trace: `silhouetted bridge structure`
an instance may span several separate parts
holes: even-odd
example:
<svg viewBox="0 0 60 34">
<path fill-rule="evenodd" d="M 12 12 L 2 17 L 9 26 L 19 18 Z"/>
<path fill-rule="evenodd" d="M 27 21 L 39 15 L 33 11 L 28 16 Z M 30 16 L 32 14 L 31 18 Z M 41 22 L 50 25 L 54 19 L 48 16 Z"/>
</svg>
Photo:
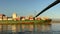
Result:
<svg viewBox="0 0 60 34">
<path fill-rule="evenodd" d="M 17 34 L 16 32 L 24 32 L 25 31 L 25 32 L 32 31 L 34 32 L 34 31 L 40 32 L 40 31 L 50 31 L 50 27 L 51 27 L 51 25 L 43 25 L 43 24 L 42 25 L 40 24 L 37 25 L 35 24 L 34 23 L 32 24 L 32 23 L 30 23 L 26 25 L 26 23 L 24 23 L 22 24 L 22 23 L 17 23 L 16 25 L 14 22 L 13 24 L 9 24 L 12 22 L 9 23 L 6 21 L 6 23 L 3 24 L 3 23 L 0 23 L 0 32 L 2 32 L 2 34 L 5 34 L 5 33 L 3 33 L 3 32 L 6 32 L 7 33 L 7 32 L 10 33 L 10 32 L 15 32 L 13 34 L 15 33 Z M 57 0 L 48 6 L 48 7 L 47 7 L 40 12 L 33 18 L 37 17 L 50 8 L 57 4 L 60 2 L 60 0 Z M 50 33 L 47 33 L 50 34 Z M 44 34 L 46 34 L 44 33 Z M 8 24 L 7 23 L 8 23 Z M 36 30 L 37 29 L 37 30 Z"/>
<path fill-rule="evenodd" d="M 59 3 L 60 3 L 60 0 L 57 0 L 51 4 L 44 9 L 35 16 L 36 17 L 37 17 L 50 8 L 54 6 Z"/>
</svg>

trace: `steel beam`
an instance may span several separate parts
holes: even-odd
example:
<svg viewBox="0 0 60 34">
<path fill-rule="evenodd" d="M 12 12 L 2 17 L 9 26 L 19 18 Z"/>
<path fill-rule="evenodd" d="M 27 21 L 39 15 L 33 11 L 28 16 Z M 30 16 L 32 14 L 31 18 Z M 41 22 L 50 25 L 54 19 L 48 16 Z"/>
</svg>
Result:
<svg viewBox="0 0 60 34">
<path fill-rule="evenodd" d="M 44 9 L 35 16 L 36 17 L 37 17 L 50 8 L 54 6 L 59 3 L 60 3 L 60 0 L 57 0 L 51 4 Z"/>
</svg>

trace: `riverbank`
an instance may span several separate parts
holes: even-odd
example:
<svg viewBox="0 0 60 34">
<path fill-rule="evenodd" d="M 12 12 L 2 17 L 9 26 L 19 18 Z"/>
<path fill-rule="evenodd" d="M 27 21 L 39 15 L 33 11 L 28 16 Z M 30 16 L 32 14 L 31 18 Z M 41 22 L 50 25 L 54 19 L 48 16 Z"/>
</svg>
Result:
<svg viewBox="0 0 60 34">
<path fill-rule="evenodd" d="M 21 20 L 17 21 L 11 20 L 0 20 L 0 24 L 51 24 L 51 20 Z"/>
</svg>

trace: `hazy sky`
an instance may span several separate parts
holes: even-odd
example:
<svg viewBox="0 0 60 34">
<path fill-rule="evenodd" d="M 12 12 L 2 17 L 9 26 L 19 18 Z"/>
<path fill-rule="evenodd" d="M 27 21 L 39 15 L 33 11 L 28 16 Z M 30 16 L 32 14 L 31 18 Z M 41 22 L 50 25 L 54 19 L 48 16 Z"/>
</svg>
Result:
<svg viewBox="0 0 60 34">
<path fill-rule="evenodd" d="M 55 1 L 56 0 L 0 0 L 0 13 L 7 15 L 7 16 L 11 16 L 14 11 L 15 13 L 16 11 L 17 15 L 21 16 L 25 16 L 32 15 L 34 16 L 44 9 L 46 7 Z M 57 4 L 57 5 L 51 8 L 39 16 L 47 16 L 51 18 L 60 18 L 60 4 Z"/>
</svg>

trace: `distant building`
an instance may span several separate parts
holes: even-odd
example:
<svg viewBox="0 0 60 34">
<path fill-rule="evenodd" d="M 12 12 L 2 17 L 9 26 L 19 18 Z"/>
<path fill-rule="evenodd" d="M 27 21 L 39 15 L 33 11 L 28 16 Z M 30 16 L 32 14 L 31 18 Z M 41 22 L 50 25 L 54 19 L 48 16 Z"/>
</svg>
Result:
<svg viewBox="0 0 60 34">
<path fill-rule="evenodd" d="M 29 16 L 28 16 L 24 18 L 27 20 L 29 20 Z"/>
<path fill-rule="evenodd" d="M 44 17 L 45 21 L 46 20 L 50 19 L 48 17 Z"/>
<path fill-rule="evenodd" d="M 29 20 L 34 20 L 33 17 L 34 16 L 29 16 Z"/>
<path fill-rule="evenodd" d="M 13 13 L 12 17 L 13 19 L 17 17 L 17 14 L 15 13 Z"/>
<path fill-rule="evenodd" d="M 48 20 L 50 18 L 42 17 L 40 18 L 43 20 Z"/>
<path fill-rule="evenodd" d="M 42 18 L 39 17 L 35 18 L 35 20 L 42 20 L 40 19 Z"/>
<path fill-rule="evenodd" d="M 19 19 L 24 20 L 25 20 L 25 17 L 24 16 Z"/>
<path fill-rule="evenodd" d="M 20 20 L 48 20 L 50 18 L 46 17 L 37 17 L 35 18 L 31 15 L 26 17 L 24 16 L 20 16 L 22 17 L 18 16 L 16 15 L 18 14 L 14 13 L 13 12 L 12 17 L 8 17 L 3 14 L 0 14 L 0 20 L 15 20 L 13 21 Z"/>
<path fill-rule="evenodd" d="M 0 14 L 0 17 L 6 16 L 4 14 Z"/>
<path fill-rule="evenodd" d="M 3 16 L 3 20 L 8 20 L 8 17 L 7 16 Z"/>
<path fill-rule="evenodd" d="M 14 13 L 13 12 L 12 19 L 16 21 L 17 15 L 18 14 Z"/>
<path fill-rule="evenodd" d="M 12 17 L 8 17 L 8 20 L 13 20 Z"/>
<path fill-rule="evenodd" d="M 20 20 L 20 16 L 19 15 L 16 19 L 16 20 Z"/>
<path fill-rule="evenodd" d="M 0 14 L 0 20 L 3 20 L 3 18 L 5 15 L 4 14 Z"/>
</svg>

